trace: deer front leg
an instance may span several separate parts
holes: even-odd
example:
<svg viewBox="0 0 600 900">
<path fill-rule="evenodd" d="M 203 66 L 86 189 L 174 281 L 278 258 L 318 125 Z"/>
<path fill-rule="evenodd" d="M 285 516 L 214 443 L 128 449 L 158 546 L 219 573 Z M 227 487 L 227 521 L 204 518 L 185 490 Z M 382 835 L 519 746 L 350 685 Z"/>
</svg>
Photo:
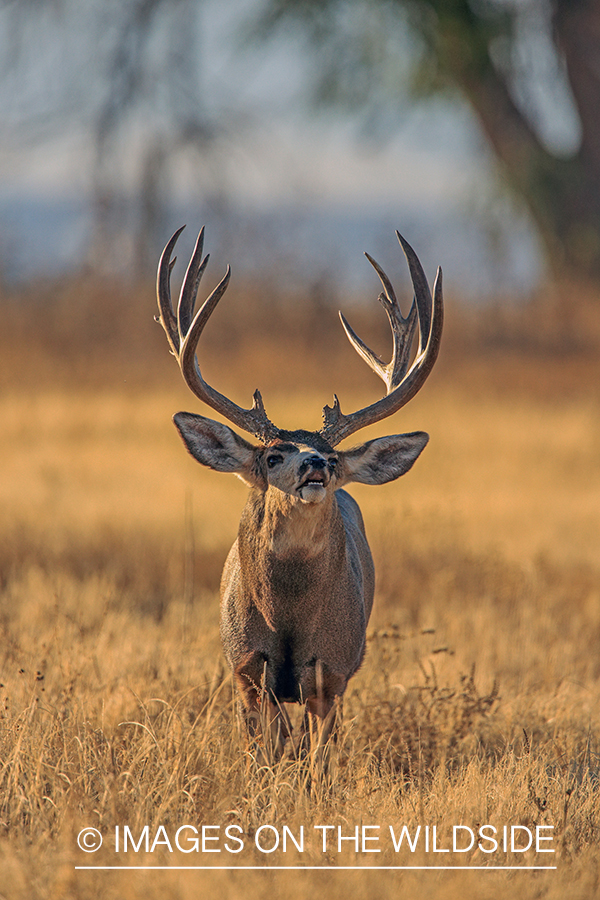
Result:
<svg viewBox="0 0 600 900">
<path fill-rule="evenodd" d="M 241 703 L 241 710 L 249 743 L 254 744 L 259 762 L 263 764 L 271 764 L 281 757 L 286 740 L 290 733 L 289 723 L 282 707 L 275 701 L 267 686 L 268 661 L 261 652 L 253 652 L 246 655 L 234 670 L 234 677 Z"/>
<path fill-rule="evenodd" d="M 336 726 L 341 705 L 341 699 L 347 683 L 347 678 L 339 673 L 332 672 L 318 659 L 314 671 L 314 686 L 307 698 L 300 746 L 314 753 L 314 762 L 320 766 L 326 746 Z"/>
</svg>

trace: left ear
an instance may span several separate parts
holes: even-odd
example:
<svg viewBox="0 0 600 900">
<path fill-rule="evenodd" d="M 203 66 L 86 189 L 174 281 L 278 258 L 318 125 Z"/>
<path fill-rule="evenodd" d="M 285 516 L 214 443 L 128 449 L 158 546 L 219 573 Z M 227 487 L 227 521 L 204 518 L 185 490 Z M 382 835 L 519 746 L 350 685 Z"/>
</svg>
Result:
<svg viewBox="0 0 600 900">
<path fill-rule="evenodd" d="M 428 442 L 430 436 L 422 431 L 413 433 L 387 436 L 367 442 L 360 446 L 338 453 L 342 460 L 341 473 L 338 485 L 353 482 L 375 485 L 387 483 L 396 479 L 408 471 Z"/>
</svg>

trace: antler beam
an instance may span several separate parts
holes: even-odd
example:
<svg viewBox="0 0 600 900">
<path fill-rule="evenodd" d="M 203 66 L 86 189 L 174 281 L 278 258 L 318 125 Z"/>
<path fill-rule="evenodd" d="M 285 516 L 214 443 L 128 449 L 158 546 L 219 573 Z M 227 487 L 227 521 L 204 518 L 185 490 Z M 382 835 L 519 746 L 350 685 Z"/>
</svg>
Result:
<svg viewBox="0 0 600 900">
<path fill-rule="evenodd" d="M 198 398 L 237 426 L 267 442 L 279 436 L 279 431 L 268 418 L 259 389 L 254 392 L 252 408 L 248 409 L 240 407 L 208 384 L 202 376 L 197 360 L 196 353 L 198 342 L 207 322 L 227 288 L 230 277 L 230 267 L 196 314 L 194 310 L 199 284 L 208 262 L 210 255 L 203 256 L 204 227 L 200 232 L 183 281 L 176 312 L 173 308 L 170 289 L 170 277 L 176 258 L 170 260 L 177 241 L 185 226 L 177 230 L 165 247 L 159 263 L 157 281 L 157 297 L 160 314 L 156 319 L 164 328 L 173 354 L 177 359 L 186 384 Z"/>
<path fill-rule="evenodd" d="M 347 415 L 342 412 L 336 395 L 333 407 L 326 406 L 323 410 L 323 426 L 319 434 L 332 447 L 360 429 L 390 416 L 407 403 L 420 389 L 433 367 L 439 351 L 443 322 L 442 274 L 438 268 L 432 297 L 423 269 L 412 247 L 396 232 L 407 260 L 414 289 L 414 298 L 409 314 L 403 317 L 391 283 L 379 265 L 366 253 L 367 258 L 377 272 L 383 287 L 379 299 L 387 314 L 393 334 L 393 353 L 391 362 L 387 365 L 360 339 L 340 312 L 340 317 L 347 336 L 354 348 L 386 385 L 386 396 L 367 407 Z M 200 232 L 184 278 L 176 310 L 171 302 L 170 277 L 176 259 L 170 259 L 183 227 L 177 230 L 165 247 L 158 266 L 157 293 L 160 315 L 156 318 L 164 328 L 173 354 L 177 360 L 187 385 L 198 398 L 231 422 L 267 444 L 284 434 L 268 419 L 259 389 L 255 391 L 251 409 L 240 407 L 207 383 L 202 376 L 196 355 L 198 343 L 205 326 L 227 288 L 230 277 L 230 268 L 196 313 L 195 306 L 199 285 L 209 259 L 209 255 L 203 256 L 204 227 Z M 409 362 L 418 324 L 419 345 L 411 367 Z"/>
<path fill-rule="evenodd" d="M 359 354 L 386 385 L 387 393 L 385 397 L 367 407 L 347 415 L 342 413 L 337 395 L 333 407 L 326 406 L 323 410 L 323 427 L 320 434 L 334 447 L 351 434 L 394 413 L 407 403 L 421 388 L 432 369 L 439 351 L 443 324 L 442 271 L 438 268 L 432 297 L 423 269 L 415 252 L 405 239 L 396 231 L 397 238 L 406 256 L 414 289 L 413 303 L 407 318 L 403 317 L 391 283 L 381 268 L 369 255 L 365 254 L 379 276 L 384 290 L 378 298 L 387 313 L 393 333 L 393 354 L 391 362 L 386 365 L 355 333 L 341 313 L 340 318 L 349 340 Z M 419 326 L 419 345 L 412 367 L 408 368 L 417 322 Z"/>
</svg>

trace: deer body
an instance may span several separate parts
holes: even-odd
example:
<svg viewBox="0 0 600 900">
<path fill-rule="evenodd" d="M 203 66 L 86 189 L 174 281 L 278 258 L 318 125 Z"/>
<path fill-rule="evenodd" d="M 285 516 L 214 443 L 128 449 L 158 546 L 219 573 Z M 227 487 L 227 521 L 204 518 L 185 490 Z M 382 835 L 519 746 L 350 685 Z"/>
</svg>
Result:
<svg viewBox="0 0 600 900">
<path fill-rule="evenodd" d="M 266 691 L 279 702 L 301 702 L 317 697 L 316 664 L 320 662 L 323 672 L 322 701 L 329 711 L 334 698 L 343 694 L 349 678 L 355 673 L 363 659 L 366 627 L 372 606 L 374 589 L 374 568 L 358 506 L 344 490 L 334 492 L 323 504 L 284 510 L 267 495 L 251 496 L 242 515 L 238 538 L 227 559 L 222 580 L 221 633 L 225 653 L 234 673 L 246 709 L 252 709 L 257 701 L 256 689 L 266 672 Z M 273 517 L 274 536 L 265 528 Z"/>
<path fill-rule="evenodd" d="M 167 245 L 159 267 L 158 287 L 160 318 L 187 382 L 195 394 L 234 423 L 259 437 L 259 444 L 251 444 L 226 424 L 189 413 L 178 413 L 173 420 L 189 452 L 200 463 L 218 471 L 236 474 L 251 488 L 241 518 L 237 536 L 227 558 L 221 580 L 221 635 L 225 654 L 232 670 L 249 735 L 265 734 L 265 707 L 269 707 L 266 723 L 279 753 L 289 732 L 289 720 L 282 715 L 282 703 L 305 703 L 304 732 L 312 734 L 317 723 L 321 747 L 333 727 L 336 699 L 340 697 L 364 658 L 367 626 L 374 597 L 374 567 L 359 506 L 343 488 L 348 483 L 385 484 L 408 471 L 425 446 L 429 437 L 422 432 L 381 437 L 345 451 L 334 448 L 347 435 L 394 412 L 416 393 L 432 367 L 440 343 L 442 311 L 441 279 L 436 282 L 434 303 L 415 252 L 399 237 L 408 259 L 416 296 L 409 317 L 402 318 L 388 278 L 371 259 L 386 289 L 380 298 L 390 319 L 394 336 L 394 358 L 388 367 L 365 346 L 342 317 L 347 334 L 359 353 L 389 386 L 386 398 L 346 417 L 337 402 L 324 410 L 324 427 L 320 432 L 284 431 L 275 427 L 268 419 L 258 390 L 249 411 L 238 407 L 203 381 L 195 356 L 197 341 L 229 278 L 229 272 L 194 317 L 195 296 L 207 259 L 202 260 L 202 232 L 183 284 L 176 316 L 172 308 L 169 289 L 170 257 L 179 231 Z M 409 360 L 417 319 L 421 335 L 420 348 L 410 369 Z"/>
</svg>

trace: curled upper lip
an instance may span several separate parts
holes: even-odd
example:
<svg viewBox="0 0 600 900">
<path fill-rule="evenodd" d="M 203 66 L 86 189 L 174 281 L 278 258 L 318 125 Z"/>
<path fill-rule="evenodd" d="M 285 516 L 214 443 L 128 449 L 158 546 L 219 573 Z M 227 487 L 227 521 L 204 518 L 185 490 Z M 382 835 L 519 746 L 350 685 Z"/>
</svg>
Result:
<svg viewBox="0 0 600 900">
<path fill-rule="evenodd" d="M 299 486 L 300 489 L 304 487 L 310 483 L 315 483 L 322 484 L 324 487 L 328 482 L 329 478 L 325 471 L 321 470 L 316 471 L 308 474 Z"/>
</svg>

